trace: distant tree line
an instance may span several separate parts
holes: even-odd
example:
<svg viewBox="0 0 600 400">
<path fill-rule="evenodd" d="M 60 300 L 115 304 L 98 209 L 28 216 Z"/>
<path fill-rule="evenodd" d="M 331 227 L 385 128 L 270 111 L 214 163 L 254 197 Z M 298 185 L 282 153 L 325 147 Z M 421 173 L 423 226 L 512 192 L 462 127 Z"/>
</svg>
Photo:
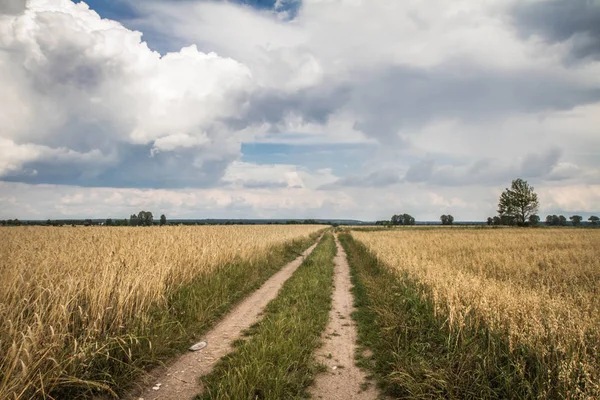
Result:
<svg viewBox="0 0 600 400">
<path fill-rule="evenodd" d="M 375 225 L 391 226 L 404 225 L 406 226 L 415 225 L 415 218 L 409 214 L 403 213 L 405 214 L 396 214 L 391 217 L 390 220 L 384 220 L 376 221 Z"/>
<path fill-rule="evenodd" d="M 106 219 L 104 223 L 105 226 L 146 226 L 161 225 L 159 226 L 167 225 L 167 220 L 165 214 L 161 215 L 159 221 L 154 221 L 153 213 L 149 211 L 141 211 L 137 214 L 130 215 L 129 219 L 116 219 L 114 220 L 110 218 Z"/>
<path fill-rule="evenodd" d="M 0 221 L 0 225 L 5 226 L 18 226 L 22 225 L 22 222 L 18 219 L 10 219 L 8 220 L 2 220 Z"/>
<path fill-rule="evenodd" d="M 375 222 L 375 225 L 383 226 L 404 225 L 415 225 L 416 222 L 414 217 L 409 214 L 398 214 L 393 216 L 388 220 L 379 220 Z M 452 225 L 454 222 L 454 217 L 448 213 L 448 215 L 444 214 L 440 218 L 442 225 Z"/>
<path fill-rule="evenodd" d="M 133 214 L 127 219 L 115 219 L 109 218 L 103 221 L 105 222 L 90 219 L 76 220 L 54 220 L 48 219 L 45 223 L 42 221 L 32 221 L 22 222 L 17 219 L 4 220 L 0 220 L 0 226 L 40 225 L 53 226 L 59 226 L 70 225 L 74 226 L 78 225 L 89 226 L 97 225 L 114 226 L 140 226 L 167 225 L 167 220 L 165 214 L 161 215 L 159 221 L 154 221 L 152 212 L 148 211 L 141 211 L 137 214 Z"/>
<path fill-rule="evenodd" d="M 147 226 L 168 225 L 167 219 L 165 215 L 161 215 L 159 220 L 150 217 L 149 212 L 143 211 L 142 218 L 139 214 L 132 214 L 129 218 L 119 219 L 110 218 L 103 220 L 98 219 L 60 220 L 49 220 L 45 221 L 35 220 L 31 221 L 7 220 L 0 220 L 0 226 L 15 226 L 20 225 L 43 226 L 62 226 L 66 225 L 81 226 L 95 226 L 99 225 L 110 226 Z M 213 221 L 197 220 L 181 220 L 176 222 L 177 225 L 197 226 L 206 225 L 255 225 L 258 223 L 247 220 L 217 220 Z M 324 220 L 306 219 L 304 220 L 279 220 L 275 221 L 269 220 L 259 223 L 269 225 L 294 225 L 299 224 L 322 225 L 331 225 L 336 226 L 340 224 Z"/>
<path fill-rule="evenodd" d="M 318 221 L 314 219 L 307 219 L 303 220 L 288 220 L 284 223 L 287 225 L 302 224 L 314 225 L 323 224 L 330 225 L 329 223 L 321 222 Z M 243 222 L 233 222 L 231 223 L 236 223 L 243 224 Z M 267 224 L 277 224 L 279 223 L 275 223 L 271 222 Z"/>
<path fill-rule="evenodd" d="M 0 220 L 0 226 L 20 226 L 24 225 L 29 226 L 56 226 L 73 225 L 71 226 L 79 225 L 83 225 L 87 224 L 89 220 L 73 220 L 69 219 L 61 220 L 55 220 L 53 221 L 49 219 L 46 221 L 21 221 L 18 219 L 11 219 L 7 220 Z"/>
<path fill-rule="evenodd" d="M 569 224 L 566 217 L 562 215 L 547 215 L 544 222 L 545 226 L 566 226 Z M 495 216 L 494 218 L 490 217 L 486 220 L 488 225 L 515 225 L 515 221 L 510 219 L 502 219 L 501 217 Z M 579 215 L 574 215 L 567 218 L 571 221 L 570 226 L 583 226 L 583 217 Z M 528 220 L 527 226 L 539 226 L 541 222 L 539 216 L 533 214 Z M 596 216 L 590 216 L 588 219 L 588 225 L 593 226 L 597 226 L 600 219 Z"/>
<path fill-rule="evenodd" d="M 562 215 L 548 215 L 545 220 L 545 224 L 549 226 L 567 226 L 567 219 Z M 582 226 L 583 217 L 579 215 L 574 215 L 569 217 L 572 226 Z M 600 219 L 596 216 L 590 216 L 588 219 L 588 223 L 593 226 L 597 225 Z"/>
</svg>

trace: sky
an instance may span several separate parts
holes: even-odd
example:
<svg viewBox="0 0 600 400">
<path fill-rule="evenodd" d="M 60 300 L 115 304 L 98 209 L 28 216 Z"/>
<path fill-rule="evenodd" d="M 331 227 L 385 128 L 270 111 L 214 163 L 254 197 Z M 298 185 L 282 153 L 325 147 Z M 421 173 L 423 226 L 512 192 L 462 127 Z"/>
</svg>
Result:
<svg viewBox="0 0 600 400">
<path fill-rule="evenodd" d="M 452 214 L 457 221 L 482 220 L 495 215 L 499 194 L 516 178 L 526 179 L 539 194 L 540 214 L 600 215 L 600 0 L 258 0 L 230 1 L 182 0 L 1 0 L 0 13 L 0 219 L 123 218 L 144 209 L 173 218 L 347 218 L 367 220 L 389 219 L 392 214 L 409 213 L 419 220 L 437 220 L 441 214 Z"/>
</svg>

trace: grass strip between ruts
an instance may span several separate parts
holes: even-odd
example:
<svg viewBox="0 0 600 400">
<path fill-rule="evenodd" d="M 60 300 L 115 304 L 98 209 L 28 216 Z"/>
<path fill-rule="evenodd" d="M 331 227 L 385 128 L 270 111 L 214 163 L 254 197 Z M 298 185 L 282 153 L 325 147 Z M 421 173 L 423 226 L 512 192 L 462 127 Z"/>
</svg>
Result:
<svg viewBox="0 0 600 400">
<path fill-rule="evenodd" d="M 266 308 L 264 318 L 247 332 L 249 339 L 238 341 L 236 350 L 221 359 L 211 374 L 201 378 L 205 388 L 204 394 L 198 396 L 199 399 L 282 399 L 305 398 L 307 389 L 314 380 L 314 375 L 322 368 L 314 359 L 313 352 L 320 344 L 320 336 L 326 325 L 331 304 L 331 298 L 334 263 L 333 259 L 337 251 L 332 234 L 326 234 L 314 251 L 283 286 L 277 298 L 270 302 Z"/>
<path fill-rule="evenodd" d="M 569 398 L 568 394 L 555 384 L 555 373 L 545 368 L 547 362 L 525 346 L 510 351 L 507 343 L 502 337 L 481 326 L 475 333 L 467 327 L 458 335 L 448 330 L 443 316 L 435 316 L 433 303 L 427 299 L 427 288 L 404 274 L 391 271 L 376 258 L 365 246 L 353 239 L 349 233 L 342 233 L 340 240 L 347 254 L 354 286 L 353 291 L 357 310 L 352 314 L 357 323 L 359 348 L 358 365 L 372 372 L 384 394 L 397 398 L 426 399 L 489 399 L 504 398 L 523 399 L 546 398 Z M 364 357 L 364 348 L 371 349 L 372 355 Z"/>
</svg>

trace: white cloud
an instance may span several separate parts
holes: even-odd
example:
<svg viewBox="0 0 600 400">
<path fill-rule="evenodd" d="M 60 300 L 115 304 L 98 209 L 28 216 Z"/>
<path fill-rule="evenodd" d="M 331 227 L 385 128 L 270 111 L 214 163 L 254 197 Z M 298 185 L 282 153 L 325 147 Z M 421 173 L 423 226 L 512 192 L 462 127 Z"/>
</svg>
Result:
<svg viewBox="0 0 600 400">
<path fill-rule="evenodd" d="M 223 182 L 227 183 L 233 188 L 261 189 L 276 188 L 284 188 L 314 190 L 323 185 L 335 181 L 337 178 L 330 169 L 320 169 L 312 171 L 302 166 L 281 164 L 257 164 L 253 163 L 236 161 L 231 164 L 227 169 L 223 178 Z"/>
<path fill-rule="evenodd" d="M 184 133 L 171 134 L 171 135 L 158 138 L 154 141 L 154 145 L 152 151 L 153 154 L 160 151 L 172 151 L 179 148 L 184 148 L 199 147 L 208 144 L 210 139 L 205 135 L 192 136 Z"/>
<path fill-rule="evenodd" d="M 304 188 L 304 183 L 298 172 L 298 168 L 294 165 L 259 165 L 251 163 L 241 162 L 236 161 L 231 164 L 226 171 L 223 180 L 224 182 L 233 184 L 235 186 L 244 188 L 266 188 L 273 187 Z"/>
<path fill-rule="evenodd" d="M 235 130 L 224 128 L 218 121 L 236 116 L 244 105 L 245 97 L 253 85 L 250 71 L 239 62 L 210 53 L 202 53 L 193 45 L 163 56 L 150 50 L 141 39 L 142 33 L 127 29 L 117 22 L 101 18 L 83 3 L 75 4 L 68 0 L 30 0 L 24 13 L 15 15 L 0 15 L 0 96 L 7 101 L 0 115 L 0 137 L 19 146 L 29 146 L 27 151 L 22 147 L 18 156 L 15 151 L 11 158 L 20 158 L 24 162 L 38 161 L 44 153 L 39 146 L 59 148 L 66 154 L 118 153 L 123 144 L 153 146 L 156 150 L 173 151 L 179 148 L 201 147 L 210 152 L 210 159 L 231 159 L 231 146 L 222 145 L 235 134 Z M 14 169 L 22 165 L 10 160 L 2 163 Z"/>
<path fill-rule="evenodd" d="M 539 189 L 539 197 L 547 213 L 560 213 L 564 210 L 566 215 L 571 212 L 598 213 L 600 201 L 600 185 L 567 185 L 559 187 L 546 187 Z M 543 212 L 539 214 L 547 214 Z"/>
</svg>

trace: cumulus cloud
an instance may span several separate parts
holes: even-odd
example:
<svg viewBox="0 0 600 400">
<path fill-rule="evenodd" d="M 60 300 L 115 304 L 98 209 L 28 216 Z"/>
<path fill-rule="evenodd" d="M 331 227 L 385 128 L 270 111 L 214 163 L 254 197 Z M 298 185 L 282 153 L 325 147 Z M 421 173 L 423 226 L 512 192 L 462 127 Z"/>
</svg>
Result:
<svg viewBox="0 0 600 400">
<path fill-rule="evenodd" d="M 0 87 L 0 96 L 8 102 L 0 117 L 3 139 L 12 141 L 16 146 L 31 149 L 45 146 L 51 151 L 71 154 L 112 154 L 121 163 L 130 162 L 124 158 L 134 156 L 149 158 L 148 146 L 155 151 L 173 152 L 179 149 L 194 149 L 193 156 L 188 154 L 188 168 L 197 168 L 197 176 L 201 177 L 207 164 L 215 165 L 215 161 L 225 161 L 224 166 L 239 155 L 239 143 L 234 138 L 235 132 L 219 121 L 235 116 L 242 107 L 252 85 L 251 72 L 239 62 L 210 53 L 199 52 L 195 44 L 163 56 L 150 50 L 141 39 L 142 33 L 127 29 L 117 22 L 101 18 L 83 3 L 74 4 L 68 0 L 30 0 L 24 13 L 0 16 L 0 71 L 3 83 Z M 17 167 L 28 168 L 32 163 L 43 164 L 46 159 L 41 151 L 16 151 L 11 154 L 11 172 Z M 43 168 L 38 168 L 38 180 L 52 181 Z M 137 147 L 144 150 L 127 154 L 126 147 Z M 151 185 L 160 185 L 146 175 L 144 181 Z M 200 184 L 202 180 L 190 179 L 187 184 Z"/>
</svg>

